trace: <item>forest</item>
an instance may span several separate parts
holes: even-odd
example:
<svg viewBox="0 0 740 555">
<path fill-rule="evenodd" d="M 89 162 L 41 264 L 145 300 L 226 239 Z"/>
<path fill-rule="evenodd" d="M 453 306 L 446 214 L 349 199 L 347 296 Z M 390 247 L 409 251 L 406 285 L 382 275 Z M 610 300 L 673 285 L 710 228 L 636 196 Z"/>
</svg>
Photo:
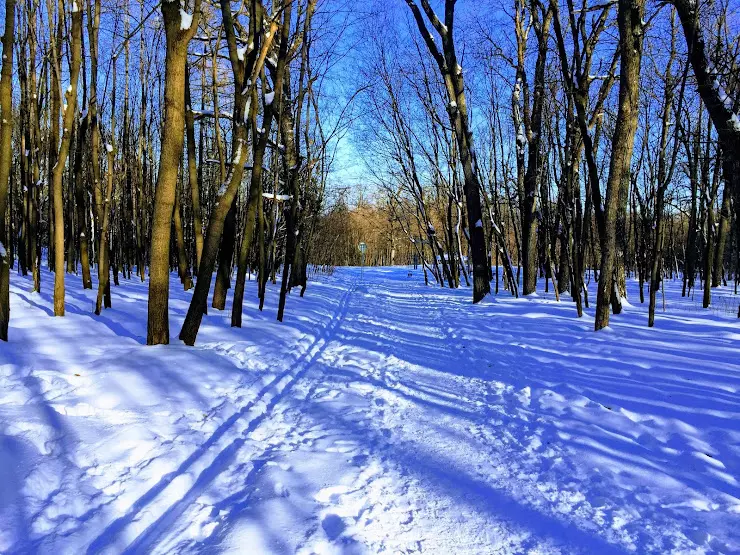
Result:
<svg viewBox="0 0 740 555">
<path fill-rule="evenodd" d="M 620 314 L 627 275 L 639 278 L 640 302 L 649 302 L 649 326 L 654 324 L 657 294 L 665 276 L 681 276 L 683 295 L 701 294 L 704 308 L 711 304 L 712 288 L 738 279 L 740 226 L 736 213 L 740 158 L 738 6 L 730 0 L 696 4 L 693 0 L 565 3 L 517 0 L 510 6 L 468 6 L 457 22 L 455 1 L 434 7 L 428 1 L 390 7 L 312 0 L 195 3 L 127 1 L 113 3 L 6 1 L 3 46 L 0 182 L 0 235 L 3 239 L 0 286 L 0 338 L 8 339 L 10 269 L 32 275 L 34 291 L 53 287 L 55 317 L 65 314 L 65 281 L 82 279 L 84 288 L 92 288 L 91 272 L 98 273 L 96 315 L 111 306 L 111 281 L 149 278 L 147 343 L 168 343 L 169 271 L 176 269 L 184 289 L 195 288 L 179 338 L 193 345 L 213 285 L 213 309 L 223 310 L 228 292 L 233 296 L 232 326 L 241 326 L 245 279 L 257 275 L 261 307 L 267 286 L 280 287 L 278 320 L 282 320 L 289 291 L 306 288 L 309 269 L 359 263 L 355 240 L 364 236 L 362 210 L 375 213 L 369 261 L 375 265 L 414 260 L 423 267 L 425 280 L 449 287 L 472 286 L 474 303 L 490 292 L 495 266 L 495 290 L 524 296 L 536 291 L 538 277 L 572 299 L 579 317 L 590 302 L 596 306 L 595 329 L 608 326 L 610 313 Z M 335 167 L 359 150 L 365 167 L 362 197 Z M 41 284 L 39 268 L 44 263 L 54 272 L 54 284 Z M 592 277 L 599 286 L 594 300 L 583 283 Z"/>
<path fill-rule="evenodd" d="M 738 357 L 740 295 L 740 0 L 0 0 L 3 30 L 0 111 L 0 553 L 497 554 L 740 553 L 740 364 Z"/>
</svg>

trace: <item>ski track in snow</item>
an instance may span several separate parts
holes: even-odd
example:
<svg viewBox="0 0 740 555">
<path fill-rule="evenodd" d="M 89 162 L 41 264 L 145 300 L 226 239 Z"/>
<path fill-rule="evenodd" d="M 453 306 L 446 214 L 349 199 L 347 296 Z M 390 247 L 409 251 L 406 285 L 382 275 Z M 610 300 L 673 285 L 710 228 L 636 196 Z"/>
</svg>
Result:
<svg viewBox="0 0 740 555">
<path fill-rule="evenodd" d="M 177 495 L 169 495 L 166 489 L 176 477 L 182 475 L 200 458 L 208 457 L 211 461 L 198 476 L 191 488 L 174 504 L 170 506 L 127 547 L 126 551 L 134 553 L 150 551 L 157 540 L 165 533 L 174 529 L 179 536 L 182 531 L 182 520 L 187 528 L 191 521 L 184 513 L 201 497 L 211 483 L 222 473 L 245 473 L 244 464 L 238 464 L 233 468 L 235 461 L 251 461 L 254 467 L 246 473 L 242 483 L 247 485 L 257 462 L 264 458 L 267 450 L 257 443 L 245 446 L 249 437 L 261 423 L 269 418 L 274 408 L 289 391 L 292 385 L 308 370 L 321 353 L 345 314 L 351 288 L 344 294 L 338 313 L 330 322 L 328 326 L 291 367 L 277 376 L 252 399 L 220 426 L 207 441 L 172 474 L 165 476 L 162 481 L 135 502 L 132 510 L 116 521 L 90 546 L 88 553 L 98 553 L 113 542 L 122 529 L 130 523 L 144 505 L 150 514 L 153 497 L 161 494 L 166 501 Z M 214 449 L 210 447 L 235 427 L 239 429 L 237 435 L 226 447 Z"/>
<path fill-rule="evenodd" d="M 363 284 L 354 269 L 343 269 L 310 285 L 305 300 L 291 294 L 284 325 L 272 322 L 277 292 L 270 289 L 264 314 L 245 304 L 245 329 L 229 329 L 227 312 L 206 315 L 197 348 L 182 347 L 175 339 L 190 296 L 172 283 L 171 320 L 173 346 L 149 348 L 141 345 L 146 323 L 145 285 L 126 282 L 113 290 L 114 307 L 98 319 L 85 314 L 90 297 L 69 275 L 71 306 L 64 320 L 47 318 L 52 296 L 27 293 L 27 281 L 12 279 L 11 345 L 0 356 L 0 465 L 13 470 L 0 491 L 0 551 L 79 553 L 726 553 L 740 553 L 740 487 L 737 481 L 740 464 L 740 370 L 736 321 L 675 308 L 658 315 L 656 329 L 645 328 L 646 308 L 627 306 L 608 331 L 592 333 L 592 310 L 578 320 L 572 303 L 548 298 L 510 299 L 505 292 L 472 308 L 469 289 L 454 291 L 425 286 L 401 269 L 366 269 Z M 247 299 L 254 297 L 254 282 L 248 282 Z"/>
</svg>

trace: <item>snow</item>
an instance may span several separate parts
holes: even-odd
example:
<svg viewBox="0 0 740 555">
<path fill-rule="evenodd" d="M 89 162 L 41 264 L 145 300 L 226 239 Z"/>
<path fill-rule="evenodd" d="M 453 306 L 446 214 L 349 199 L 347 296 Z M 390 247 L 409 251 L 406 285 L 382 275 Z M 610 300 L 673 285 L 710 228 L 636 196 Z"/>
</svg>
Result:
<svg viewBox="0 0 740 555">
<path fill-rule="evenodd" d="M 290 295 L 284 325 L 274 321 L 279 287 L 268 287 L 264 313 L 247 301 L 243 329 L 229 327 L 230 306 L 206 314 L 196 347 L 186 347 L 176 340 L 190 297 L 172 274 L 170 308 L 171 346 L 145 347 L 148 284 L 131 280 L 112 288 L 113 308 L 96 317 L 91 313 L 98 283 L 86 291 L 71 273 L 67 279 L 67 317 L 53 318 L 51 290 L 30 294 L 31 278 L 11 275 L 11 341 L 0 348 L 0 551 L 18 553 L 193 553 L 234 552 L 275 553 L 678 553 L 739 552 L 740 372 L 736 318 L 698 311 L 680 296 L 680 282 L 666 282 L 668 313 L 658 312 L 656 328 L 648 329 L 645 306 L 628 307 L 611 321 L 609 333 L 593 332 L 593 307 L 579 320 L 571 302 L 555 302 L 540 283 L 540 297 L 515 300 L 505 294 L 472 306 L 469 289 L 452 290 L 424 286 L 421 271 L 400 267 L 338 270 L 311 282 L 304 298 Z M 256 281 L 247 281 L 246 300 L 256 297 Z M 42 267 L 42 282 L 49 284 L 53 275 Z M 630 297 L 636 299 L 635 282 L 629 281 Z M 720 287 L 713 295 L 731 295 Z"/>
<path fill-rule="evenodd" d="M 245 125 L 249 123 L 250 114 L 251 108 L 251 100 L 252 102 L 251 96 L 248 96 L 246 100 L 244 111 L 244 123 Z M 245 94 L 244 92 L 241 94 Z"/>
<path fill-rule="evenodd" d="M 4 245 L 2 241 L 0 241 L 0 257 L 4 257 L 3 258 L 7 256 L 7 252 Z"/>
<path fill-rule="evenodd" d="M 262 193 L 262 195 L 265 199 L 281 201 L 286 201 L 291 199 L 292 197 L 291 195 L 270 193 L 264 192 L 266 193 Z"/>
<path fill-rule="evenodd" d="M 182 9 L 180 9 L 180 19 L 181 17 L 180 26 L 180 30 L 189 30 L 192 24 L 193 15 L 188 13 Z"/>
<path fill-rule="evenodd" d="M 272 105 L 273 102 L 275 97 L 275 93 L 276 92 L 272 91 L 265 94 L 265 105 L 267 106 Z"/>
<path fill-rule="evenodd" d="M 730 119 L 728 122 L 733 128 L 736 132 L 740 133 L 740 119 L 737 114 L 733 113 Z"/>
<path fill-rule="evenodd" d="M 194 110 L 190 109 L 194 117 L 214 117 L 216 113 L 212 110 Z"/>
<path fill-rule="evenodd" d="M 732 100 L 726 93 L 722 87 L 718 87 L 718 92 L 719 98 L 725 109 L 731 112 L 733 109 L 733 104 Z"/>
<path fill-rule="evenodd" d="M 243 140 L 239 140 L 236 150 L 233 152 L 232 161 L 232 165 L 235 166 L 239 164 L 241 157 L 242 153 L 242 149 L 244 141 Z"/>
<path fill-rule="evenodd" d="M 113 151 L 113 145 L 109 143 L 107 143 L 105 147 L 107 152 L 110 153 L 114 152 Z"/>
</svg>

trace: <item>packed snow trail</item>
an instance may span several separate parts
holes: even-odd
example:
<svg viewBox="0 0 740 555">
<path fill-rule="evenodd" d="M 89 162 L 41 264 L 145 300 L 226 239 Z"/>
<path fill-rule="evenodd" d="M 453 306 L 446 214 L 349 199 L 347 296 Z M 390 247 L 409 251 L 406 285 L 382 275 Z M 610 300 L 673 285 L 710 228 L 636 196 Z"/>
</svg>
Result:
<svg viewBox="0 0 740 555">
<path fill-rule="evenodd" d="M 64 319 L 47 318 L 51 296 L 26 293 L 20 280 L 13 281 L 11 340 L 0 352 L 0 461 L 13 472 L 0 491 L 0 549 L 11 552 L 110 553 L 525 553 L 740 553 L 740 485 L 739 333 L 734 319 L 694 311 L 668 282 L 669 313 L 658 315 L 657 328 L 645 328 L 646 310 L 628 305 L 609 330 L 594 334 L 592 312 L 577 320 L 572 303 L 543 296 L 517 300 L 502 296 L 472 307 L 467 288 L 456 291 L 424 286 L 419 274 L 396 268 L 366 270 L 361 284 L 358 270 L 342 269 L 311 284 L 305 298 L 291 295 L 284 325 L 273 321 L 278 292 L 270 290 L 264 314 L 246 304 L 245 329 L 230 329 L 228 312 L 208 314 L 196 348 L 141 346 L 145 333 L 146 285 L 127 283 L 113 290 L 115 307 L 98 320 L 88 313 L 89 293 L 72 288 L 72 308 Z M 190 298 L 173 285 L 173 338 Z"/>
<path fill-rule="evenodd" d="M 291 387 L 311 366 L 321 354 L 345 314 L 351 290 L 351 286 L 344 295 L 337 313 L 328 325 L 291 367 L 279 374 L 216 430 L 201 447 L 179 467 L 177 471 L 164 477 L 162 481 L 135 503 L 131 511 L 111 524 L 91 545 L 88 552 L 98 553 L 115 541 L 115 537 L 121 535 L 127 536 L 123 528 L 135 521 L 136 514 L 144 507 L 152 514 L 153 498 L 161 495 L 164 512 L 151 524 L 125 549 L 134 553 L 150 552 L 160 536 L 175 528 L 179 537 L 186 531 L 176 528 L 177 520 L 187 511 L 192 514 L 191 506 L 207 491 L 209 486 L 222 474 L 234 473 L 242 478 L 242 483 L 247 484 L 254 468 L 244 475 L 244 465 L 234 463 L 250 461 L 253 466 L 263 459 L 268 450 L 259 441 L 245 445 L 250 435 L 265 421 L 267 427 L 271 427 L 270 416 L 275 406 L 289 391 Z M 183 497 L 170 506 L 171 499 L 178 497 L 178 487 L 171 485 L 174 480 L 188 471 L 200 458 L 207 458 L 208 462 Z M 190 525 L 192 518 L 183 518 L 186 526 Z M 221 442 L 221 438 L 230 438 L 236 435 L 234 439 Z M 238 433 L 230 433 L 236 426 Z"/>
</svg>

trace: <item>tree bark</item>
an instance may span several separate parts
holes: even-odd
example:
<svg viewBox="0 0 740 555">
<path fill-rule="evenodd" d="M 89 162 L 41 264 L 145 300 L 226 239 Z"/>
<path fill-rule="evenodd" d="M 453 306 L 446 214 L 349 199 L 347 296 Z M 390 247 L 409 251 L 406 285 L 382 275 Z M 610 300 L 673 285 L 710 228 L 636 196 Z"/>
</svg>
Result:
<svg viewBox="0 0 740 555">
<path fill-rule="evenodd" d="M 72 136 L 72 129 L 76 115 L 77 99 L 77 85 L 81 62 L 82 12 L 76 9 L 72 13 L 72 22 L 70 84 L 65 93 L 65 104 L 61 142 L 52 171 L 52 182 L 54 194 L 54 269 L 55 273 L 54 292 L 54 316 L 64 316 L 65 311 L 64 300 L 65 295 L 64 266 L 65 251 L 64 246 L 64 214 L 62 181 L 64 169 L 69 153 Z M 55 119 L 57 114 L 51 114 Z M 56 95 L 56 90 L 51 92 Z"/>
<path fill-rule="evenodd" d="M 716 75 L 711 71 L 699 20 L 699 3 L 692 0 L 672 0 L 682 25 L 692 68 L 697 81 L 699 94 L 708 112 L 713 125 L 717 132 L 718 140 L 723 158 L 722 163 L 725 186 L 729 187 L 735 207 L 740 206 L 740 117 L 733 112 L 727 97 L 721 96 Z M 740 232 L 740 218 L 736 218 L 736 225 Z M 740 317 L 740 309 L 737 316 Z"/>
<path fill-rule="evenodd" d="M 221 5 L 229 52 L 229 56 L 236 82 L 246 86 L 248 80 L 250 85 L 244 89 L 239 86 L 235 86 L 235 99 L 233 140 L 234 150 L 230 172 L 223 184 L 211 216 L 205 239 L 195 290 L 184 322 L 179 335 L 180 339 L 188 345 L 194 345 L 206 306 L 218 249 L 227 214 L 236 195 L 242 177 L 247 156 L 247 127 L 245 123 L 246 99 L 251 96 L 278 27 L 275 20 L 270 23 L 269 32 L 261 46 L 254 33 L 250 33 L 255 48 L 243 61 L 238 57 L 230 4 L 227 0 L 222 0 Z M 256 13 L 258 5 L 261 13 L 261 3 L 256 0 L 251 0 L 252 13 Z M 236 299 L 232 314 L 237 312 Z M 261 48 L 257 57 L 257 48 Z"/>
<path fill-rule="evenodd" d="M 185 95 L 186 93 L 186 112 L 185 116 L 186 124 L 187 146 L 188 177 L 192 201 L 192 207 L 195 241 L 195 251 L 196 257 L 195 272 L 197 273 L 200 262 L 203 246 L 203 240 L 202 221 L 200 201 L 200 184 L 198 178 L 198 171 L 196 161 L 196 154 L 194 122 L 190 84 L 189 66 L 186 66 Z"/>
<path fill-rule="evenodd" d="M 722 202 L 720 210 L 719 223 L 717 231 L 717 239 L 715 245 L 715 251 L 713 257 L 713 265 L 711 287 L 717 287 L 722 284 L 725 253 L 726 245 L 731 221 L 732 217 L 731 212 L 731 198 L 732 194 L 729 185 L 724 186 Z"/>
<path fill-rule="evenodd" d="M 237 198 L 236 196 L 227 214 L 220 243 L 216 281 L 212 301 L 212 308 L 219 310 L 225 310 L 227 293 L 231 286 L 232 263 L 235 246 Z"/>
<path fill-rule="evenodd" d="M 486 248 L 485 232 L 483 227 L 479 180 L 468 116 L 462 67 L 458 64 L 453 37 L 455 0 L 445 0 L 445 24 L 441 22 L 432 9 L 428 0 L 421 0 L 422 9 L 442 40 L 443 52 L 440 52 L 427 28 L 420 10 L 414 0 L 406 0 L 428 49 L 437 63 L 444 81 L 448 99 L 448 114 L 457 139 L 461 165 L 463 169 L 471 255 L 473 266 L 473 302 L 477 303 L 490 293 L 490 268 Z"/>
<path fill-rule="evenodd" d="M 187 259 L 182 221 L 182 214 L 181 191 L 179 187 L 176 193 L 175 205 L 173 211 L 173 223 L 175 231 L 176 244 L 177 248 L 178 268 L 178 272 L 180 279 L 185 291 L 189 290 L 192 286 L 192 280 Z"/>
<path fill-rule="evenodd" d="M 524 198 L 520 200 L 522 204 L 523 294 L 527 295 L 536 292 L 538 266 L 537 261 L 537 194 L 542 166 L 541 144 L 542 124 L 544 103 L 545 74 L 547 58 L 549 33 L 553 10 L 549 8 L 544 14 L 544 18 L 540 21 L 537 11 L 541 8 L 539 2 L 534 2 L 533 11 L 535 15 L 535 31 L 537 35 L 538 43 L 537 59 L 535 64 L 534 89 L 529 127 L 526 131 L 526 141 L 528 148 L 527 168 L 523 180 L 523 186 Z"/>
<path fill-rule="evenodd" d="M 88 110 L 88 115 L 90 122 L 90 162 L 92 178 L 93 208 L 93 220 L 91 228 L 95 231 L 93 245 L 97 247 L 95 251 L 97 259 L 101 260 L 100 249 L 107 249 L 107 245 L 101 241 L 101 232 L 103 217 L 104 186 L 101 179 L 100 158 L 100 129 L 97 94 L 98 62 L 99 32 L 101 4 L 100 0 L 88 0 L 88 33 L 90 56 L 90 94 Z M 104 281 L 103 272 L 104 268 L 98 263 L 98 282 Z"/>
<path fill-rule="evenodd" d="M 10 173 L 12 161 L 11 145 L 13 128 L 12 97 L 13 47 L 15 38 L 14 34 L 15 14 L 15 0 L 6 0 L 5 7 L 5 23 L 2 41 L 3 45 L 2 68 L 0 72 L 0 115 L 2 119 L 0 123 L 0 340 L 8 341 L 8 331 L 10 316 L 9 289 L 10 258 L 6 246 L 2 245 L 6 237 L 5 221 L 6 217 Z"/>
<path fill-rule="evenodd" d="M 290 208 L 287 217 L 285 254 L 278 309 L 277 320 L 282 322 L 283 318 L 287 295 L 291 285 L 290 281 L 291 273 L 297 263 L 296 257 L 300 231 L 298 223 L 299 214 L 300 184 L 298 180 L 298 175 L 300 163 L 300 139 L 302 110 L 305 92 L 305 86 L 304 82 L 307 70 L 310 26 L 317 0 L 310 0 L 303 23 L 302 38 L 302 50 L 299 77 L 296 113 L 297 117 L 293 118 L 292 107 L 288 101 L 291 91 L 290 66 L 286 64 L 283 86 L 283 110 L 281 116 L 281 135 L 285 144 L 284 171 L 288 175 L 287 191 L 290 196 Z"/>
<path fill-rule="evenodd" d="M 638 117 L 639 78 L 643 44 L 643 19 L 645 4 L 644 0 L 618 0 L 618 21 L 621 57 L 619 103 L 616 125 L 612 141 L 612 151 L 606 197 L 606 204 L 604 214 L 604 234 L 601 247 L 600 277 L 598 285 L 596 314 L 594 328 L 599 330 L 609 325 L 609 316 L 610 302 L 615 284 L 614 275 L 616 252 L 616 227 L 622 184 L 629 174 Z"/>
<path fill-rule="evenodd" d="M 110 259 L 111 251 L 109 248 L 108 241 L 111 213 L 111 202 L 115 183 L 113 174 L 114 162 L 114 150 L 112 145 L 108 144 L 106 147 L 108 162 L 107 179 L 107 184 L 103 207 L 101 210 L 103 212 L 99 242 L 98 257 L 98 271 L 99 279 L 95 313 L 99 316 L 103 308 L 110 308 Z"/>
<path fill-rule="evenodd" d="M 83 181 L 83 167 L 82 169 L 83 152 L 89 125 L 88 113 L 82 119 L 78 128 L 74 165 L 74 182 L 75 198 L 77 221 L 77 227 L 80 243 L 80 257 L 82 268 L 82 275 L 83 289 L 92 289 L 92 285 L 89 258 L 89 242 L 88 238 L 89 232 L 87 225 L 85 191 L 85 187 Z"/>
<path fill-rule="evenodd" d="M 171 229 L 180 160 L 183 148 L 185 123 L 185 69 L 188 45 L 197 28 L 200 15 L 200 0 L 195 0 L 194 12 L 189 27 L 182 30 L 180 4 L 176 2 L 163 2 L 161 6 L 164 22 L 166 38 L 164 112 L 160 153 L 159 171 L 155 193 L 150 254 L 150 272 L 147 335 L 147 345 L 169 344 L 169 323 L 168 312 L 169 290 L 169 262 Z"/>
<path fill-rule="evenodd" d="M 292 4 L 285 4 L 278 52 L 277 63 L 273 76 L 273 101 L 265 104 L 262 128 L 258 134 L 253 132 L 254 142 L 253 160 L 250 184 L 241 245 L 239 255 L 237 273 L 237 279 L 234 291 L 231 327 L 241 327 L 242 319 L 243 301 L 247 267 L 247 257 L 251 248 L 255 229 L 257 222 L 257 210 L 260 205 L 260 201 L 264 156 L 273 121 L 282 102 L 283 81 L 287 67 L 288 44 L 290 37 L 290 23 L 292 15 Z M 252 106 L 256 106 L 256 102 L 252 102 Z"/>
</svg>

